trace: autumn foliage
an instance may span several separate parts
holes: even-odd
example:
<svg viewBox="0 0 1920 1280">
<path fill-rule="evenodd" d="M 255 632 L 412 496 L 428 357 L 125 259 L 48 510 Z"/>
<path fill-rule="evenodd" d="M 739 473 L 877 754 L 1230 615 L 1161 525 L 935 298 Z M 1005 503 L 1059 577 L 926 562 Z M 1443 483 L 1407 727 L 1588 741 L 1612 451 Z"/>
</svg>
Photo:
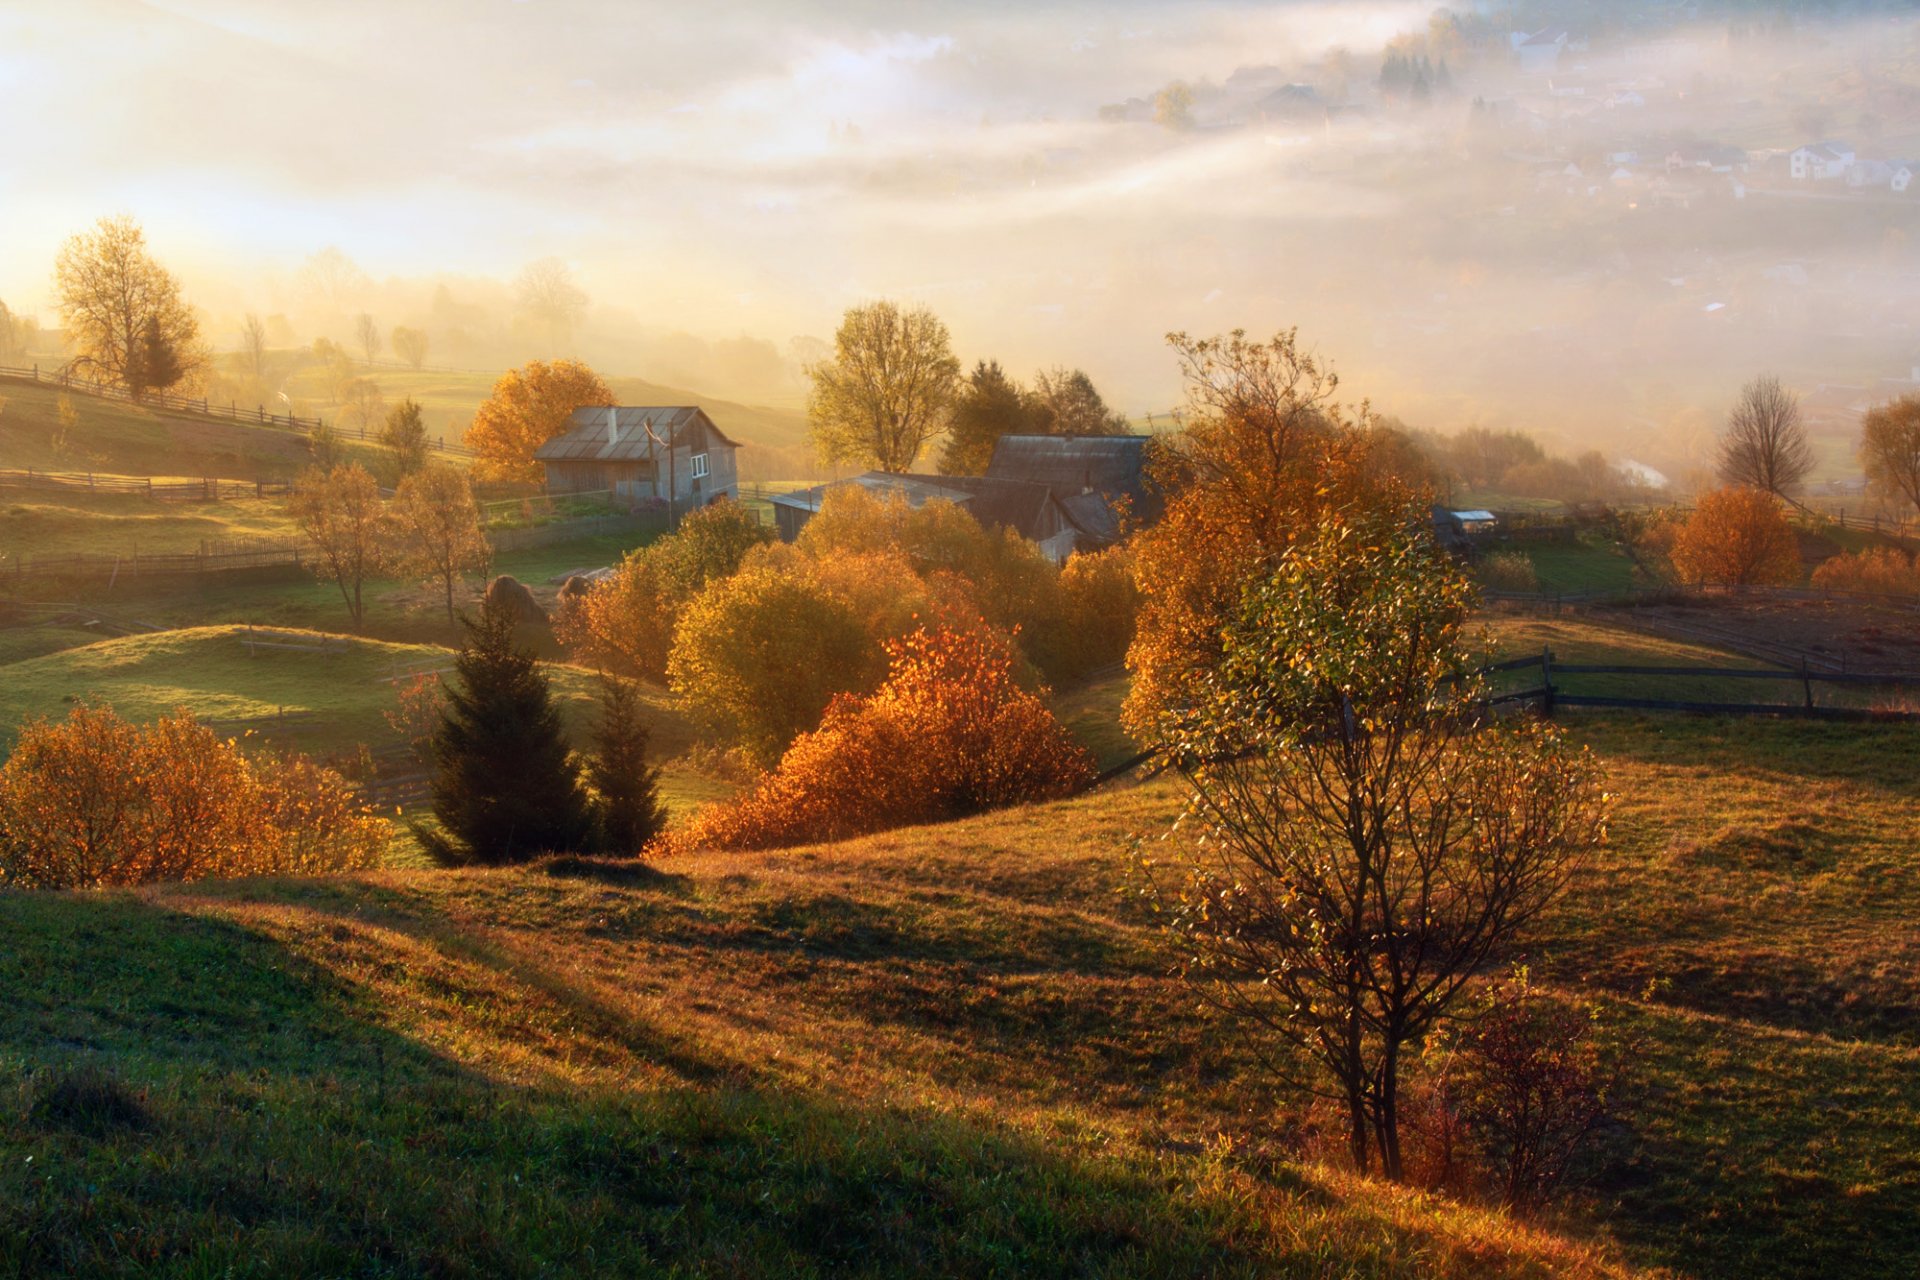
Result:
<svg viewBox="0 0 1920 1280">
<path fill-rule="evenodd" d="M 504 374 L 496 383 L 488 400 L 482 404 L 464 438 L 476 456 L 472 469 L 475 480 L 535 484 L 541 481 L 544 469 L 532 458 L 536 448 L 565 430 L 571 414 L 578 408 L 612 404 L 612 393 L 597 373 L 581 362 L 563 359 L 550 362 L 535 361 Z"/>
<path fill-rule="evenodd" d="M 1751 487 L 1727 487 L 1701 497 L 1693 514 L 1674 532 L 1671 554 L 1675 572 L 1684 582 L 1735 585 L 1780 585 L 1798 581 L 1802 570 L 1796 539 L 1773 495 Z"/>
<path fill-rule="evenodd" d="M 1022 688 L 1016 678 L 1017 657 L 1005 639 L 978 622 L 922 628 L 886 646 L 890 673 L 870 697 L 840 696 L 829 706 L 820 728 L 797 739 L 774 770 L 747 797 L 703 810 L 674 842 L 688 848 L 752 849 L 840 839 L 911 823 L 945 820 L 1004 806 L 1062 797 L 1090 781 L 1094 773 L 1088 755 L 1072 742 L 1037 693 Z"/>
<path fill-rule="evenodd" d="M 382 857 L 390 832 L 387 822 L 372 815 L 341 776 L 300 756 L 256 760 L 184 712 L 144 727 L 125 721 L 108 708 L 80 705 L 63 722 L 35 721 L 25 726 L 12 755 L 0 770 L 0 884 L 46 888 L 80 888 L 254 874 L 317 874 L 374 865 Z"/>
<path fill-rule="evenodd" d="M 1182 363 L 1193 415 L 1184 433 L 1158 448 L 1149 468 L 1167 500 L 1163 518 L 1134 539 L 1134 578 L 1141 595 L 1138 629 L 1127 657 L 1134 678 L 1123 719 L 1137 740 L 1150 741 L 1162 735 L 1165 717 L 1191 702 L 1220 657 L 1222 631 L 1238 609 L 1245 584 L 1318 526 L 1326 513 L 1341 509 L 1398 509 L 1420 484 L 1397 440 L 1378 426 L 1365 406 L 1349 412 L 1334 400 L 1339 380 L 1287 331 L 1260 343 L 1237 331 L 1225 338 L 1198 340 L 1176 333 L 1169 338 Z"/>
<path fill-rule="evenodd" d="M 1812 573 L 1811 584 L 1820 589 L 1881 595 L 1912 596 L 1920 593 L 1920 561 L 1895 547 L 1878 547 L 1832 557 L 1820 564 Z"/>
</svg>

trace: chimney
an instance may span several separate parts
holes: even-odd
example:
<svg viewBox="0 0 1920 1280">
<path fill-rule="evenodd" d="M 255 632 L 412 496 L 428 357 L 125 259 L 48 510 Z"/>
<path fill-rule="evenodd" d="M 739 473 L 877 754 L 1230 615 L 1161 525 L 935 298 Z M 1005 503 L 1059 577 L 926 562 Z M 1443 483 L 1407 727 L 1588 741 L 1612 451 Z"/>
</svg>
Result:
<svg viewBox="0 0 1920 1280">
<path fill-rule="evenodd" d="M 610 447 L 618 444 L 619 436 L 617 423 L 618 411 L 618 406 L 609 406 L 607 429 L 608 433 L 608 443 Z"/>
</svg>

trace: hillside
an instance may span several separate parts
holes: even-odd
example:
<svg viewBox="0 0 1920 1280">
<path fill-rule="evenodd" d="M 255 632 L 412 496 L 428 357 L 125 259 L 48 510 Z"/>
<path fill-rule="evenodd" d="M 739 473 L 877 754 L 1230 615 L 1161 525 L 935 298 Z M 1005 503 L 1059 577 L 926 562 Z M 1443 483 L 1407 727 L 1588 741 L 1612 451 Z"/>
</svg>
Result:
<svg viewBox="0 0 1920 1280">
<path fill-rule="evenodd" d="M 260 882 L 84 896 L 0 896 L 0 928 L 19 943 L 1 958 L 0 1059 L 28 1072 L 0 1103 L 18 1153 L 0 1175 L 0 1272 L 70 1269 L 105 1275 L 233 1266 L 237 1275 L 344 1269 L 373 1258 L 384 1273 L 809 1275 L 1342 1274 L 1373 1276 L 1608 1274 L 1581 1246 L 1274 1158 L 1266 1124 L 1237 1116 L 1230 1085 L 1246 1065 L 1220 1056 L 1179 988 L 1162 976 L 1142 920 L 1110 892 L 1116 833 L 1164 808 L 1164 792 L 762 859 L 702 859 L 655 874 L 576 861 L 509 873 L 386 873 L 318 883 Z M 1022 849 L 1036 828 L 1053 834 L 1037 856 Z"/>
<path fill-rule="evenodd" d="M 376 748 L 401 741 L 384 716 L 396 707 L 397 675 L 450 668 L 455 655 L 443 646 L 401 643 L 297 629 L 215 625 L 109 639 L 0 665 L 0 751 L 9 747 L 19 724 L 36 717 L 62 718 L 76 700 L 105 703 L 131 720 L 148 721 L 183 707 L 233 733 L 282 734 L 273 718 L 289 712 L 302 722 L 285 744 L 319 756 L 349 754 L 363 743 Z M 683 757 L 695 733 L 670 695 L 651 691 L 642 696 L 655 754 L 665 763 L 662 795 L 674 811 L 726 794 L 730 786 L 693 768 Z M 590 741 L 598 703 L 593 674 L 581 668 L 556 662 L 547 669 L 572 738 L 584 747 Z"/>
<path fill-rule="evenodd" d="M 1643 1046 L 1595 1185 L 1538 1233 L 1448 1201 L 1360 1183 L 1317 1164 L 1291 1101 L 1167 973 L 1156 929 L 1123 886 L 1129 837 L 1158 833 L 1179 803 L 1171 781 L 846 844 L 763 855 L 700 855 L 656 869 L 570 860 L 513 872 L 381 872 L 315 882 L 253 881 L 83 895 L 1 895 L 0 1057 L 19 1072 L 0 1109 L 18 1156 L 0 1168 L 0 1273 L 276 1272 L 374 1259 L 391 1274 L 861 1274 L 1502 1276 L 1626 1274 L 1649 1266 L 1702 1277 L 1910 1274 L 1920 1262 L 1920 1021 L 1911 922 L 1920 906 L 1910 820 L 1920 793 L 1910 729 L 1619 717 L 1576 721 L 1620 803 L 1611 844 L 1588 868 L 1533 959 L 1554 981 L 1606 997 Z"/>
<path fill-rule="evenodd" d="M 744 475 L 752 479 L 774 479 L 813 474 L 804 413 L 792 409 L 748 405 L 637 377 L 608 376 L 608 384 L 620 403 L 644 405 L 700 404 L 724 432 L 748 447 L 739 458 Z M 456 435 L 490 394 L 499 373 L 421 370 L 379 367 L 371 375 L 389 404 L 411 397 L 422 405 L 430 432 Z M 329 418 L 337 411 L 323 370 L 313 365 L 294 374 L 287 382 L 288 392 Z"/>
<path fill-rule="evenodd" d="M 0 469 L 29 469 L 74 472 L 94 471 L 138 476 L 270 480 L 289 480 L 312 461 L 305 435 L 268 426 L 157 412 L 127 403 L 14 378 L 0 377 Z M 71 430 L 63 428 L 58 408 L 63 394 L 78 417 Z M 370 463 L 378 450 L 352 441 L 345 446 L 349 454 Z"/>
</svg>

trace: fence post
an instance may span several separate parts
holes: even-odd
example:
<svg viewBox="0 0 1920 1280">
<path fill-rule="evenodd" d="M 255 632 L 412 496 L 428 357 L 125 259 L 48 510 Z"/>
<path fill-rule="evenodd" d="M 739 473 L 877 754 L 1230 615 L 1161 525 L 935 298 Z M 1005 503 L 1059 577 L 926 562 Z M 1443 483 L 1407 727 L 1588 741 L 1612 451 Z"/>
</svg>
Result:
<svg viewBox="0 0 1920 1280">
<path fill-rule="evenodd" d="M 1552 676 L 1552 656 L 1550 647 L 1543 646 L 1541 662 L 1543 692 L 1542 701 L 1542 710 L 1543 718 L 1551 720 L 1554 714 L 1554 688 Z"/>
<path fill-rule="evenodd" d="M 1813 709 L 1814 705 L 1807 659 L 1804 653 L 1801 658 L 1801 677 L 1803 685 L 1805 707 L 1809 710 Z"/>
</svg>

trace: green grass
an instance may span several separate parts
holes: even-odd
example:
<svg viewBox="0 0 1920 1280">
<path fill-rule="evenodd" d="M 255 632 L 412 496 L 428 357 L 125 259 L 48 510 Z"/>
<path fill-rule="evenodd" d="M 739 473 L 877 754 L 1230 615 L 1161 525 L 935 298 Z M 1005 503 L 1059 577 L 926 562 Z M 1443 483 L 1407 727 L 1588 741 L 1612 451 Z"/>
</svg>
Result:
<svg viewBox="0 0 1920 1280">
<path fill-rule="evenodd" d="M 85 553 L 119 555 L 197 552 L 205 541 L 256 538 L 290 538 L 298 535 L 282 498 L 252 498 L 205 502 L 160 501 L 142 496 L 91 494 L 85 491 L 0 489 L 0 545 L 10 557 Z"/>
<path fill-rule="evenodd" d="M 1596 537 L 1584 537 L 1571 544 L 1544 543 L 1511 548 L 1529 557 L 1539 581 L 1541 591 L 1548 593 L 1570 593 L 1625 590 L 1639 585 L 1635 565 L 1624 549 L 1612 542 Z"/>
<path fill-rule="evenodd" d="M 1608 1002 L 1643 1042 L 1595 1181 L 1540 1231 L 1477 1208 L 1353 1180 L 1300 1146 L 1300 1103 L 1172 977 L 1159 932 L 1122 885 L 1129 837 L 1161 832 L 1180 800 L 1172 780 L 957 823 L 768 855 L 694 855 L 654 870 L 573 860 L 510 871 L 372 873 L 306 882 L 263 880 L 81 895 L 0 895 L 0 1134 L 0 1274 L 240 1274 L 911 1274 L 1431 1276 L 1630 1274 L 1652 1267 L 1703 1277 L 1904 1275 L 1920 1266 L 1920 969 L 1910 926 L 1920 907 L 1911 817 L 1920 798 L 1911 729 L 1598 716 L 1573 722 L 1618 799 L 1613 832 L 1530 950 L 1537 974 Z"/>
<path fill-rule="evenodd" d="M 1120 710 L 1130 687 L 1130 679 L 1123 673 L 1059 691 L 1054 700 L 1053 711 L 1071 736 L 1094 757 L 1096 768 L 1104 770 L 1115 767 L 1138 754 L 1139 749 L 1119 725 Z"/>
<path fill-rule="evenodd" d="M 899 1275 L 1545 1276 L 1615 1274 L 1588 1245 L 1516 1229 L 1495 1214 L 1365 1184 L 1287 1156 L 1266 1119 L 1235 1104 L 1248 1063 L 1221 1046 L 1156 954 L 1152 929 L 1110 891 L 1120 829 L 1157 821 L 1166 796 L 1141 794 L 787 855 L 696 860 L 655 873 L 580 861 L 499 873 L 386 873 L 304 883 L 266 881 L 86 895 L 1 895 L 0 1034 L 0 1274 Z"/>
<path fill-rule="evenodd" d="M 183 707 L 202 719 L 231 721 L 310 712 L 314 728 L 286 737 L 285 743 L 310 754 L 339 757 L 364 744 L 377 748 L 400 741 L 384 715 L 396 707 L 396 674 L 451 666 L 454 654 L 443 646 L 398 643 L 293 629 L 247 629 L 230 625 L 198 627 L 101 641 L 7 664 L 0 672 L 0 745 L 10 744 L 20 724 L 37 717 L 63 718 L 77 701 L 104 703 L 131 720 L 147 722 Z M 675 813 L 731 793 L 731 786 L 708 775 L 684 757 L 697 738 L 670 694 L 646 690 L 643 697 L 655 758 L 663 762 L 662 795 Z M 574 744 L 588 748 L 598 707 L 595 676 L 581 668 L 555 662 L 546 668 Z M 276 644 L 300 646 L 344 643 L 344 652 L 246 647 L 248 636 Z"/>
</svg>

